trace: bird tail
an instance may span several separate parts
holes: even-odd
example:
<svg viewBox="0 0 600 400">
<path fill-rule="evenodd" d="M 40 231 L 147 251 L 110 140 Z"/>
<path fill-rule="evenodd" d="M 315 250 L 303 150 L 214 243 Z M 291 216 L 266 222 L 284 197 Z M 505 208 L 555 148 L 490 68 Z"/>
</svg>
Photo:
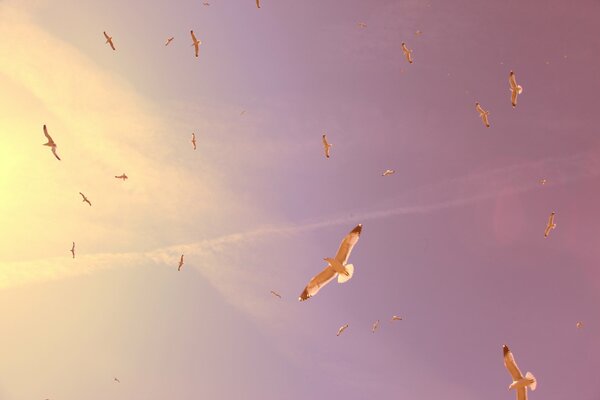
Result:
<svg viewBox="0 0 600 400">
<path fill-rule="evenodd" d="M 522 86 L 518 85 L 517 88 L 517 93 L 520 94 L 524 91 L 523 90 Z"/>
<path fill-rule="evenodd" d="M 338 279 L 337 277 L 338 283 L 344 283 L 351 279 L 353 275 L 354 271 L 354 266 L 351 264 L 347 264 L 346 266 L 345 264 L 345 269 L 348 274 L 349 275 L 342 274 L 338 274 Z"/>
<path fill-rule="evenodd" d="M 525 376 L 528 379 L 534 380 L 533 381 L 529 386 L 529 388 L 533 391 L 535 390 L 537 385 L 537 381 L 533 374 L 531 372 L 527 372 Z"/>
</svg>

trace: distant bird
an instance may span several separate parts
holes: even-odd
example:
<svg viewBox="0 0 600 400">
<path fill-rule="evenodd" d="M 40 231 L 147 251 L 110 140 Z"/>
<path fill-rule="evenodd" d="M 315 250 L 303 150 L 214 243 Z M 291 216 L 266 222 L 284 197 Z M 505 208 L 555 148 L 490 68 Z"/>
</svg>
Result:
<svg viewBox="0 0 600 400">
<path fill-rule="evenodd" d="M 402 50 L 408 62 L 411 64 L 413 63 L 412 56 L 412 50 L 411 50 L 407 48 L 405 43 L 403 41 L 401 45 L 402 46 Z"/>
<path fill-rule="evenodd" d="M 339 328 L 336 336 L 339 336 L 348 328 L 349 324 L 346 324 L 344 325 Z"/>
<path fill-rule="evenodd" d="M 353 248 L 358 241 L 362 230 L 362 224 L 358 224 L 352 231 L 345 236 L 341 243 L 337 253 L 334 259 L 328 259 L 328 264 L 323 271 L 313 277 L 300 295 L 299 301 L 304 301 L 317 294 L 319 290 L 337 276 L 338 278 L 338 283 L 343 283 L 352 278 L 354 271 L 354 266 L 351 264 L 346 264 Z"/>
<path fill-rule="evenodd" d="M 415 32 L 416 37 L 417 36 L 418 36 L 422 34 L 422 31 L 418 30 Z"/>
<path fill-rule="evenodd" d="M 372 333 L 376 333 L 375 332 L 379 327 L 379 320 L 377 320 L 373 323 L 372 328 Z"/>
<path fill-rule="evenodd" d="M 333 144 L 328 143 L 327 139 L 325 134 L 322 135 L 322 140 L 325 152 L 325 154 L 326 158 L 330 158 L 330 149 L 332 145 Z"/>
<path fill-rule="evenodd" d="M 124 172 L 123 174 L 119 176 L 115 176 L 115 178 L 120 179 L 122 179 L 124 181 L 128 179 L 128 177 Z"/>
<path fill-rule="evenodd" d="M 121 383 L 119 379 L 115 377 L 114 380 L 115 382 L 120 383 Z"/>
<path fill-rule="evenodd" d="M 61 160 L 59 156 L 57 155 L 56 150 L 57 146 L 56 144 L 48 133 L 46 125 L 43 125 L 43 129 L 45 137 L 47 138 L 48 142 L 44 144 L 43 145 L 51 147 L 51 150 L 54 155 L 59 161 Z"/>
<path fill-rule="evenodd" d="M 191 32 L 191 36 L 193 41 L 192 46 L 194 46 L 195 50 L 195 57 L 198 57 L 199 53 L 199 46 L 202 42 L 196 38 L 195 34 L 194 33 L 192 29 Z"/>
<path fill-rule="evenodd" d="M 555 213 L 556 212 L 552 212 L 549 217 L 547 225 L 544 233 L 544 237 L 548 237 L 550 231 L 556 228 L 556 224 L 554 223 Z"/>
<path fill-rule="evenodd" d="M 272 290 L 271 289 L 270 293 L 277 297 L 281 299 L 282 297 L 281 295 L 276 292 Z"/>
<path fill-rule="evenodd" d="M 402 317 L 395 315 L 394 315 L 391 320 L 391 321 L 402 320 Z"/>
<path fill-rule="evenodd" d="M 583 327 L 583 323 L 580 321 L 576 323 L 576 327 L 579 329 Z"/>
<path fill-rule="evenodd" d="M 75 242 L 72 242 L 72 247 L 70 251 L 72 253 L 72 257 L 74 260 L 75 256 Z"/>
<path fill-rule="evenodd" d="M 178 267 L 178 271 L 180 271 L 182 266 L 184 265 L 184 255 L 182 254 L 180 258 Z"/>
<path fill-rule="evenodd" d="M 116 49 L 113 42 L 112 37 L 110 36 L 104 31 L 103 33 L 106 39 L 106 43 L 110 44 L 110 45 L 113 50 L 117 50 Z"/>
<path fill-rule="evenodd" d="M 192 133 L 192 137 L 191 142 L 193 146 L 193 149 L 196 150 L 196 140 L 195 133 Z"/>
<path fill-rule="evenodd" d="M 536 389 L 537 383 L 536 379 L 530 371 L 526 373 L 524 378 L 516 363 L 512 354 L 507 346 L 503 344 L 504 365 L 514 381 L 509 385 L 508 390 L 515 389 L 517 393 L 517 400 L 527 400 L 527 387 L 530 387 L 532 391 Z"/>
<path fill-rule="evenodd" d="M 523 92 L 523 88 L 519 85 L 516 82 L 516 80 L 515 75 L 513 71 L 510 71 L 509 78 L 509 83 L 511 94 L 511 103 L 513 108 L 515 108 L 517 104 L 517 96 Z"/>
<path fill-rule="evenodd" d="M 260 0 L 256 0 L 256 4 L 257 8 L 260 8 Z"/>
<path fill-rule="evenodd" d="M 382 176 L 386 176 L 391 175 L 395 173 L 395 170 L 392 170 L 388 169 L 382 173 Z"/>
<path fill-rule="evenodd" d="M 488 118 L 489 113 L 490 112 L 485 110 L 481 107 L 480 103 L 476 102 L 475 104 L 476 106 L 476 110 L 479 114 L 485 126 L 489 128 L 490 126 Z"/>
<path fill-rule="evenodd" d="M 240 115 L 244 115 L 246 112 L 246 110 L 242 110 L 244 111 L 241 111 Z"/>
<path fill-rule="evenodd" d="M 547 180 L 545 179 L 540 179 L 539 182 L 540 184 L 545 185 L 547 182 Z"/>
<path fill-rule="evenodd" d="M 362 29 L 367 27 L 367 24 L 363 22 L 359 22 L 357 25 L 358 27 Z"/>
<path fill-rule="evenodd" d="M 79 193 L 82 197 L 83 198 L 82 202 L 87 202 L 90 206 L 92 205 L 90 201 L 88 199 L 83 193 L 79 192 Z"/>
<path fill-rule="evenodd" d="M 206 6 L 210 6 L 210 3 L 206 2 L 204 2 L 203 5 Z"/>
<path fill-rule="evenodd" d="M 168 46 L 174 39 L 174 37 L 170 37 L 166 40 L 165 45 L 166 46 Z"/>
</svg>

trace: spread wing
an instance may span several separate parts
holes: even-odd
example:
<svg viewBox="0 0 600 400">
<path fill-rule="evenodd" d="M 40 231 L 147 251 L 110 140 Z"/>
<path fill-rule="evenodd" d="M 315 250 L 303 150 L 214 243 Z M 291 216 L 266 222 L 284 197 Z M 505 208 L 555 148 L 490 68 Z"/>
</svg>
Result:
<svg viewBox="0 0 600 400">
<path fill-rule="evenodd" d="M 46 125 L 43 125 L 43 129 L 45 137 L 47 138 L 49 142 L 53 142 L 53 140 L 49 134 L 47 130 L 47 129 Z"/>
<path fill-rule="evenodd" d="M 517 381 L 523 379 L 523 376 L 516 363 L 513 356 L 508 347 L 508 346 L 504 345 L 503 348 L 504 358 L 504 362 L 505 366 L 513 379 L 513 381 Z M 520 400 L 521 398 L 518 393 L 518 399 Z M 524 398 L 526 400 L 526 393 Z"/>
<path fill-rule="evenodd" d="M 198 41 L 197 40 L 193 31 L 192 29 L 191 31 L 191 36 L 193 40 L 194 43 Z"/>
<path fill-rule="evenodd" d="M 548 226 L 550 226 L 554 225 L 554 221 L 555 213 L 551 213 L 549 217 L 548 224 Z"/>
<path fill-rule="evenodd" d="M 489 121 L 488 119 L 488 115 L 486 114 L 481 114 L 482 119 L 486 127 L 490 127 Z"/>
<path fill-rule="evenodd" d="M 54 155 L 59 161 L 61 160 L 59 156 L 57 155 L 56 150 L 56 146 L 52 146 L 54 147 L 51 147 L 51 150 Z"/>
<path fill-rule="evenodd" d="M 512 89 L 511 94 L 511 102 L 513 107 L 516 107 L 517 103 L 517 98 L 518 92 L 517 94 L 517 89 Z"/>
<path fill-rule="evenodd" d="M 106 39 L 109 40 L 110 40 L 110 38 L 106 32 L 104 31 L 103 33 Z"/>
<path fill-rule="evenodd" d="M 476 109 L 479 114 L 485 114 L 485 112 L 482 108 L 479 103 L 476 103 Z"/>
<path fill-rule="evenodd" d="M 115 50 L 116 50 L 116 49 L 113 43 L 112 39 L 108 41 L 110 42 L 109 43 L 112 49 Z"/>
<path fill-rule="evenodd" d="M 258 8 L 260 8 L 260 0 L 256 0 L 257 9 Z"/>
<path fill-rule="evenodd" d="M 527 400 L 527 388 L 524 386 L 517 388 L 517 400 Z"/>
<path fill-rule="evenodd" d="M 299 297 L 299 301 L 304 301 L 313 296 L 317 294 L 319 290 L 331 281 L 337 274 L 333 268 L 329 264 L 325 269 L 318 274 L 312 278 Z"/>
<path fill-rule="evenodd" d="M 362 230 L 362 226 L 363 225 L 359 224 L 345 237 L 341 243 L 337 253 L 335 259 L 339 261 L 342 265 L 346 264 L 352 250 L 355 245 L 358 241 Z"/>
<path fill-rule="evenodd" d="M 199 45 L 198 43 L 194 43 L 195 51 L 195 57 L 198 57 L 199 53 Z"/>
<path fill-rule="evenodd" d="M 509 77 L 509 84 L 511 88 L 511 89 L 516 90 L 518 85 L 517 86 L 515 75 L 513 71 L 511 71 Z"/>
</svg>

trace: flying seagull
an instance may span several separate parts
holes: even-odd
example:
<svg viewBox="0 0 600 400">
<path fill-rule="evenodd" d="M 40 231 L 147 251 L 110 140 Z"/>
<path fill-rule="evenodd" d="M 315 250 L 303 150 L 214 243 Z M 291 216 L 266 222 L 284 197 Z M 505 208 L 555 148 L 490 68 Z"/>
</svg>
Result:
<svg viewBox="0 0 600 400">
<path fill-rule="evenodd" d="M 517 104 L 517 96 L 522 93 L 523 89 L 521 86 L 516 83 L 515 75 L 513 71 L 510 71 L 509 78 L 509 83 L 511 94 L 511 99 L 512 107 L 515 108 Z"/>
<path fill-rule="evenodd" d="M 110 44 L 110 45 L 113 50 L 117 50 L 116 49 L 112 40 L 112 37 L 110 36 L 104 31 L 103 33 L 106 39 L 106 43 Z"/>
<path fill-rule="evenodd" d="M 417 36 L 418 36 L 422 34 L 422 31 L 418 30 L 415 32 L 416 37 Z"/>
<path fill-rule="evenodd" d="M 516 363 L 512 354 L 507 346 L 503 344 L 504 364 L 514 381 L 509 385 L 508 389 L 515 389 L 517 393 L 517 400 L 527 400 L 527 387 L 531 387 L 531 390 L 536 390 L 537 382 L 531 371 L 526 373 L 524 378 Z"/>
<path fill-rule="evenodd" d="M 556 228 L 556 224 L 554 222 L 555 212 L 552 212 L 549 217 L 547 225 L 544 233 L 544 237 L 548 237 L 550 231 Z"/>
<path fill-rule="evenodd" d="M 87 202 L 90 206 L 92 205 L 90 201 L 88 199 L 83 193 L 79 192 L 79 193 L 82 197 L 83 198 L 82 202 Z"/>
<path fill-rule="evenodd" d="M 272 290 L 271 289 L 270 293 L 277 297 L 281 299 L 282 297 L 281 295 L 276 292 Z"/>
<path fill-rule="evenodd" d="M 540 179 L 539 182 L 540 184 L 545 185 L 547 182 L 547 180 L 545 179 Z"/>
<path fill-rule="evenodd" d="M 260 8 L 260 0 L 256 0 L 256 4 L 257 8 Z"/>
<path fill-rule="evenodd" d="M 402 320 L 402 317 L 395 315 L 394 315 L 391 320 L 391 321 Z"/>
<path fill-rule="evenodd" d="M 75 256 L 75 242 L 72 242 L 72 247 L 70 251 L 72 253 L 72 257 L 74 260 Z"/>
<path fill-rule="evenodd" d="M 348 328 L 349 324 L 346 324 L 344 325 L 339 328 L 336 336 L 340 336 L 341 334 L 342 333 Z"/>
<path fill-rule="evenodd" d="M 196 140 L 195 133 L 192 133 L 192 137 L 191 142 L 193 146 L 193 149 L 196 150 Z"/>
<path fill-rule="evenodd" d="M 204 2 L 203 5 L 206 6 L 210 6 L 210 3 L 206 2 Z"/>
<path fill-rule="evenodd" d="M 168 46 L 174 39 L 174 37 L 169 37 L 165 43 L 165 46 Z"/>
<path fill-rule="evenodd" d="M 191 32 L 191 36 L 193 41 L 192 46 L 194 46 L 195 50 L 195 57 L 198 57 L 199 53 L 199 46 L 202 42 L 196 38 L 195 34 L 194 33 L 192 29 Z"/>
<path fill-rule="evenodd" d="M 119 379 L 115 377 L 114 380 L 115 382 L 120 383 L 120 380 Z"/>
<path fill-rule="evenodd" d="M 57 145 L 56 144 L 48 133 L 46 125 L 43 125 L 43 129 L 45 137 L 47 138 L 48 142 L 44 144 L 43 145 L 51 147 L 51 150 L 54 155 L 59 161 L 61 160 L 59 156 L 57 155 L 56 150 Z"/>
<path fill-rule="evenodd" d="M 386 176 L 391 175 L 395 173 L 395 170 L 392 170 L 388 169 L 382 173 L 382 176 Z"/>
<path fill-rule="evenodd" d="M 322 140 L 325 152 L 325 154 L 326 158 L 330 158 L 330 149 L 332 145 L 333 144 L 328 143 L 327 139 L 325 134 L 322 135 Z"/>
<path fill-rule="evenodd" d="M 362 29 L 362 28 L 366 28 L 367 26 L 367 24 L 363 22 L 360 22 L 356 25 L 358 25 L 358 27 Z"/>
<path fill-rule="evenodd" d="M 413 63 L 412 56 L 412 50 L 411 50 L 407 48 L 405 43 L 403 41 L 401 45 L 402 46 L 402 50 L 408 62 L 411 64 Z"/>
<path fill-rule="evenodd" d="M 241 111 L 240 116 L 245 114 L 246 112 L 246 110 L 242 110 L 244 111 Z"/>
<path fill-rule="evenodd" d="M 184 265 L 184 254 L 182 254 L 180 258 L 178 267 L 178 271 L 180 271 L 182 266 Z"/>
<path fill-rule="evenodd" d="M 362 230 L 362 224 L 358 224 L 342 241 L 334 259 L 327 257 L 328 265 L 321 272 L 312 278 L 299 297 L 299 301 L 304 301 L 317 294 L 319 290 L 337 276 L 338 278 L 338 283 L 343 283 L 352 278 L 354 271 L 354 266 L 351 264 L 346 264 L 353 248 L 358 241 Z"/>
<path fill-rule="evenodd" d="M 579 329 L 583 327 L 583 323 L 580 321 L 576 323 L 576 327 Z"/>
<path fill-rule="evenodd" d="M 128 177 L 124 172 L 123 174 L 119 176 L 115 176 L 115 178 L 120 179 L 122 179 L 124 181 L 129 178 Z"/>
<path fill-rule="evenodd" d="M 484 110 L 478 102 L 475 103 L 476 107 L 476 110 L 479 114 L 485 126 L 489 128 L 490 126 L 488 119 L 489 111 Z"/>
<path fill-rule="evenodd" d="M 379 320 L 377 320 L 373 323 L 372 328 L 372 333 L 376 333 L 375 332 L 379 327 Z"/>
</svg>

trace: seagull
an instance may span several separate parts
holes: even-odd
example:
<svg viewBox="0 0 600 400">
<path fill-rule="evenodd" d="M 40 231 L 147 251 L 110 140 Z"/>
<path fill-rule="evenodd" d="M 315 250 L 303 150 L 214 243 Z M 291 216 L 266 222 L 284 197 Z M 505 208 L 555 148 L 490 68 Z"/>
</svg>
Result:
<svg viewBox="0 0 600 400">
<path fill-rule="evenodd" d="M 382 176 L 386 176 L 391 175 L 395 173 L 395 170 L 392 170 L 388 169 L 382 173 Z"/>
<path fill-rule="evenodd" d="M 106 39 L 106 43 L 110 44 L 110 45 L 113 50 L 117 50 L 116 49 L 112 40 L 112 38 L 113 37 L 109 36 L 105 31 L 103 32 Z"/>
<path fill-rule="evenodd" d="M 260 8 L 260 0 L 256 0 L 256 4 L 257 8 Z"/>
<path fill-rule="evenodd" d="M 536 390 L 537 382 L 531 371 L 526 373 L 524 378 L 516 363 L 512 354 L 507 346 L 503 344 L 504 364 L 514 381 L 509 385 L 508 389 L 516 389 L 517 393 L 517 400 L 527 400 L 527 387 L 529 386 L 532 390 Z"/>
<path fill-rule="evenodd" d="M 168 46 L 174 39 L 174 37 L 169 37 L 165 43 L 165 46 Z"/>
<path fill-rule="evenodd" d="M 80 195 L 82 196 L 83 200 L 81 201 L 86 202 L 91 206 L 92 205 L 90 201 L 88 199 L 83 193 L 79 192 Z"/>
<path fill-rule="evenodd" d="M 344 325 L 339 328 L 336 336 L 340 336 L 341 334 L 342 333 L 348 328 L 349 324 L 346 324 Z"/>
<path fill-rule="evenodd" d="M 271 289 L 270 293 L 277 297 L 281 299 L 282 297 L 281 295 L 276 292 L 272 290 Z"/>
<path fill-rule="evenodd" d="M 44 134 L 48 140 L 48 142 L 44 144 L 43 145 L 51 147 L 51 150 L 54 155 L 59 161 L 61 160 L 59 156 L 57 155 L 56 150 L 57 145 L 56 144 L 48 133 L 46 125 L 43 125 L 43 128 Z"/>
<path fill-rule="evenodd" d="M 415 36 L 416 35 L 418 36 L 422 34 L 422 31 L 418 30 L 415 32 Z"/>
<path fill-rule="evenodd" d="M 333 145 L 329 143 L 328 142 L 325 134 L 322 135 L 322 140 L 325 152 L 325 154 L 326 158 L 330 158 L 330 147 Z"/>
<path fill-rule="evenodd" d="M 210 3 L 206 2 L 204 2 L 203 5 L 206 6 L 210 6 Z"/>
<path fill-rule="evenodd" d="M 180 271 L 182 266 L 184 265 L 184 255 L 182 254 L 180 258 L 178 267 L 178 271 Z"/>
<path fill-rule="evenodd" d="M 196 142 L 195 133 L 192 133 L 192 137 L 191 142 L 193 146 L 193 149 L 196 150 Z"/>
<path fill-rule="evenodd" d="M 488 119 L 489 111 L 484 110 L 478 102 L 475 103 L 476 109 L 476 110 L 479 114 L 485 126 L 489 128 L 490 126 Z"/>
<path fill-rule="evenodd" d="M 522 93 L 523 89 L 520 85 L 517 85 L 514 72 L 510 70 L 509 79 L 509 83 L 511 94 L 511 99 L 512 107 L 515 108 L 517 104 L 517 95 Z"/>
<path fill-rule="evenodd" d="M 246 112 L 246 110 L 243 110 L 240 114 L 240 116 L 245 114 Z"/>
<path fill-rule="evenodd" d="M 338 278 L 338 283 L 343 283 L 352 278 L 354 271 L 354 266 L 351 264 L 346 264 L 353 248 L 358 241 L 362 230 L 362 224 L 358 224 L 342 241 L 334 260 L 328 257 L 328 265 L 318 274 L 312 278 L 299 297 L 299 301 L 304 301 L 317 294 L 319 290 L 337 276 Z"/>
<path fill-rule="evenodd" d="M 115 176 L 115 178 L 120 179 L 122 179 L 124 181 L 129 178 L 128 177 L 124 172 L 123 174 L 119 176 Z"/>
<path fill-rule="evenodd" d="M 363 22 L 359 22 L 357 25 L 358 27 L 362 29 L 362 28 L 366 28 L 367 26 L 367 24 Z"/>
<path fill-rule="evenodd" d="M 192 29 L 191 31 L 191 35 L 193 42 L 192 46 L 194 46 L 195 50 L 195 57 L 198 57 L 199 51 L 199 46 L 202 42 L 196 38 L 195 34 L 194 33 Z"/>
<path fill-rule="evenodd" d="M 540 179 L 539 182 L 540 184 L 545 185 L 547 182 L 547 180 L 545 179 Z"/>
<path fill-rule="evenodd" d="M 402 50 L 407 60 L 411 65 L 413 62 L 411 54 L 412 54 L 412 50 L 411 50 L 407 48 L 405 43 L 403 41 L 401 45 L 402 46 Z"/>
<path fill-rule="evenodd" d="M 402 320 L 402 317 L 395 315 L 394 315 L 391 320 L 391 321 Z"/>
<path fill-rule="evenodd" d="M 373 323 L 372 328 L 372 333 L 375 333 L 376 329 L 377 330 L 379 326 L 379 320 L 377 320 Z"/>
<path fill-rule="evenodd" d="M 70 251 L 72 253 L 72 257 L 74 260 L 75 256 L 75 242 L 72 242 L 72 247 Z"/>
<path fill-rule="evenodd" d="M 549 217 L 547 225 L 544 233 L 544 237 L 548 237 L 550 231 L 556 228 L 556 224 L 554 222 L 555 212 L 552 212 Z"/>
<path fill-rule="evenodd" d="M 114 380 L 115 382 L 120 383 L 120 380 L 119 379 L 115 377 Z"/>
<path fill-rule="evenodd" d="M 580 321 L 576 323 L 576 327 L 579 329 L 583 327 L 583 323 Z"/>
</svg>

